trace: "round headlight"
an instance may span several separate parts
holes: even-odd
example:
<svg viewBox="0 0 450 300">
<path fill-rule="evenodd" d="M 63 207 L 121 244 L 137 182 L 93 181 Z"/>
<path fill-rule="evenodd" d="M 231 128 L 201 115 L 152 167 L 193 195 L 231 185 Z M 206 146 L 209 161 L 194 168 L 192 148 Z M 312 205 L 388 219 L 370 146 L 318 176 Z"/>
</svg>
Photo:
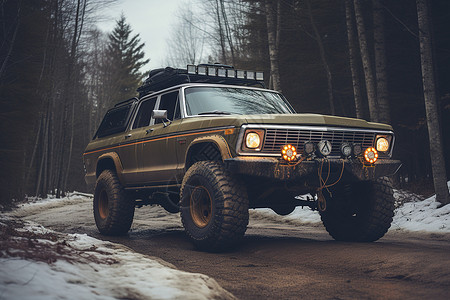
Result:
<svg viewBox="0 0 450 300">
<path fill-rule="evenodd" d="M 258 133 L 252 132 L 247 133 L 245 140 L 246 146 L 246 147 L 250 149 L 255 149 L 259 147 L 261 143 L 261 139 Z"/>
<path fill-rule="evenodd" d="M 377 139 L 376 144 L 376 148 L 378 151 L 385 152 L 389 150 L 389 142 L 386 138 L 382 137 L 381 137 Z"/>
</svg>

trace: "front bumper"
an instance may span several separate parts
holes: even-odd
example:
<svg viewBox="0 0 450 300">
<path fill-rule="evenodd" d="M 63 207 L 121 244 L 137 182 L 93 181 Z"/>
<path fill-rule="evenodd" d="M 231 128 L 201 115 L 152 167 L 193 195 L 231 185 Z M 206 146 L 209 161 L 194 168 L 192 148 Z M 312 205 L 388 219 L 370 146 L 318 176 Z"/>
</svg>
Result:
<svg viewBox="0 0 450 300">
<path fill-rule="evenodd" d="M 354 159 L 350 160 L 346 159 L 322 159 L 306 160 L 296 164 L 288 164 L 278 158 L 270 157 L 254 157 L 242 156 L 228 159 L 225 159 L 225 165 L 232 173 L 263 178 L 277 181 L 298 182 L 304 181 L 319 182 L 319 170 L 322 169 L 322 178 L 328 178 L 331 180 L 337 180 L 342 172 L 342 180 L 351 181 L 372 180 L 380 177 L 394 175 L 401 166 L 400 160 L 380 159 L 374 164 L 370 166 L 366 166 L 358 159 Z"/>
</svg>

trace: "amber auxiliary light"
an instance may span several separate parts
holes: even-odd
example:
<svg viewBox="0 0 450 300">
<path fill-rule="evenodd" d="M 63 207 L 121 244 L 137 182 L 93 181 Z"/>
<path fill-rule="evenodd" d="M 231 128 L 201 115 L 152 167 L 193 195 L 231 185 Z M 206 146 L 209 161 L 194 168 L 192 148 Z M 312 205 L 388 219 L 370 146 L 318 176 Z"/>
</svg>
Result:
<svg viewBox="0 0 450 300">
<path fill-rule="evenodd" d="M 289 144 L 284 146 L 283 147 L 281 151 L 282 155 L 282 156 L 285 161 L 290 162 L 296 159 L 297 153 L 296 147 Z"/>
<path fill-rule="evenodd" d="M 371 147 L 370 147 L 365 150 L 364 155 L 365 160 L 369 163 L 372 164 L 376 162 L 378 158 L 378 152 L 375 148 Z"/>
</svg>

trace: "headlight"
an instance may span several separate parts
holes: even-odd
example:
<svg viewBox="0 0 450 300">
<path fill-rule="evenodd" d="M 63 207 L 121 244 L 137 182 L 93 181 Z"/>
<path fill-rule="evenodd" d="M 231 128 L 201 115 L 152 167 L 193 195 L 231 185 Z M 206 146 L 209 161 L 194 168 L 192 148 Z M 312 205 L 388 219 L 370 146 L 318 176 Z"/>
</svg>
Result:
<svg viewBox="0 0 450 300">
<path fill-rule="evenodd" d="M 255 130 L 251 129 L 246 131 L 244 137 L 244 145 L 243 150 L 247 150 L 260 151 L 262 146 L 264 135 L 264 130 Z"/>
<path fill-rule="evenodd" d="M 389 151 L 390 147 L 391 136 L 385 136 L 377 135 L 376 140 L 376 150 L 380 152 L 385 152 Z"/>
<path fill-rule="evenodd" d="M 258 148 L 260 146 L 261 140 L 259 134 L 258 134 L 254 132 L 251 132 L 247 134 L 246 139 L 246 147 L 252 149 Z"/>
</svg>

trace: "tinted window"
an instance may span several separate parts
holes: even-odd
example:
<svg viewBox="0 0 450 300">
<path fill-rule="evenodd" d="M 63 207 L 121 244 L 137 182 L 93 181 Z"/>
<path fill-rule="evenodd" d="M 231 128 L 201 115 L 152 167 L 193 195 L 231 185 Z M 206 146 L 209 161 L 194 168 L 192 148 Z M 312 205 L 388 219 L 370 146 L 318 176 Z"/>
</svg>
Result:
<svg viewBox="0 0 450 300">
<path fill-rule="evenodd" d="M 152 98 L 141 103 L 135 121 L 134 120 L 133 128 L 138 128 L 148 126 L 150 123 L 152 111 L 153 111 L 156 101 L 157 98 Z"/>
<path fill-rule="evenodd" d="M 167 110 L 167 116 L 169 120 L 173 120 L 181 118 L 181 115 L 178 100 L 178 91 L 174 92 L 162 95 L 158 110 Z M 157 120 L 156 119 L 157 123 L 161 123 L 163 121 L 159 120 Z"/>
<path fill-rule="evenodd" d="M 281 95 L 274 92 L 239 88 L 217 87 L 193 87 L 185 89 L 185 96 L 187 112 L 188 115 L 194 115 L 211 112 L 220 112 L 228 114 L 285 114 L 294 113 L 289 105 Z"/>
<path fill-rule="evenodd" d="M 108 111 L 99 127 L 97 133 L 97 137 L 102 137 L 110 135 L 124 131 L 126 128 L 130 113 L 131 105 L 126 106 L 112 109 L 113 110 Z"/>
</svg>

